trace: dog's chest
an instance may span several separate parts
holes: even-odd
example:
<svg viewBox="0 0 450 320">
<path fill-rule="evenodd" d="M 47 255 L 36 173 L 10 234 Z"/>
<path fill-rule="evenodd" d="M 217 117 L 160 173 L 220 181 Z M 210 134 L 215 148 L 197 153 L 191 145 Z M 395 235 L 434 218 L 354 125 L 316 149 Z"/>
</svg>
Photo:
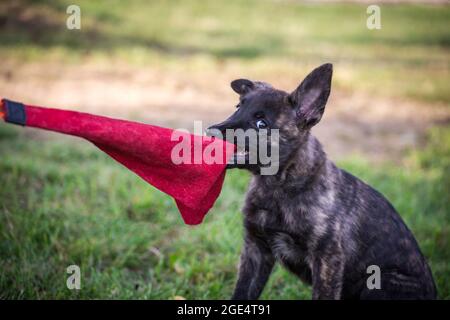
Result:
<svg viewBox="0 0 450 320">
<path fill-rule="evenodd" d="M 283 232 L 294 234 L 305 234 L 311 223 L 311 218 L 308 213 L 309 207 L 303 200 L 303 195 L 299 192 L 289 192 L 282 188 L 274 186 L 257 184 L 253 184 L 247 195 L 246 205 L 244 209 L 244 213 L 248 219 L 260 229 L 269 231 L 274 229 Z"/>
<path fill-rule="evenodd" d="M 308 251 L 312 228 L 311 223 L 306 212 L 303 212 L 303 207 L 298 198 L 286 193 L 281 189 L 271 188 L 254 188 L 249 193 L 247 199 L 247 205 L 244 211 L 246 219 L 250 226 L 258 232 L 270 246 L 273 254 L 279 261 L 288 266 L 296 266 L 305 265 L 309 255 Z"/>
</svg>

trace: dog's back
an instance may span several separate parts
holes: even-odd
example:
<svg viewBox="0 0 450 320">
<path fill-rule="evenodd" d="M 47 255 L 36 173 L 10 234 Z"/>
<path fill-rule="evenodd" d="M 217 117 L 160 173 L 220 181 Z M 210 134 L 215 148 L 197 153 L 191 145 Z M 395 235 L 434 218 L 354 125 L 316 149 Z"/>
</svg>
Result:
<svg viewBox="0 0 450 320">
<path fill-rule="evenodd" d="M 347 249 L 346 255 L 348 256 L 344 273 L 344 282 L 342 296 L 346 298 L 379 299 L 436 299 L 436 288 L 428 265 L 420 250 L 414 237 L 397 212 L 382 194 L 349 173 L 340 170 L 341 182 L 338 188 L 342 197 L 337 199 L 335 214 L 341 216 L 336 219 L 343 224 L 349 224 L 354 226 L 350 232 L 355 248 Z M 380 271 L 380 288 L 368 288 L 367 283 L 369 266 L 377 266 Z"/>
</svg>

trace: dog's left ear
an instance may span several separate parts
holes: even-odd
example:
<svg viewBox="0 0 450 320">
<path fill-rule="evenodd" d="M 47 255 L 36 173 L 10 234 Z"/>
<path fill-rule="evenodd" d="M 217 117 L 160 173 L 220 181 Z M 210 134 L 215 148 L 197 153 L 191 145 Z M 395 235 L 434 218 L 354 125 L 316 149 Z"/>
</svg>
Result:
<svg viewBox="0 0 450 320">
<path fill-rule="evenodd" d="M 333 67 L 329 62 L 320 66 L 312 71 L 303 81 L 295 91 L 288 96 L 289 101 L 296 110 L 296 114 L 299 122 L 303 127 L 310 128 L 319 122 L 323 114 L 330 92 Z"/>
<path fill-rule="evenodd" d="M 243 95 L 249 92 L 255 88 L 255 83 L 247 79 L 235 79 L 237 80 L 232 81 L 230 85 L 233 90 L 240 95 Z"/>
</svg>

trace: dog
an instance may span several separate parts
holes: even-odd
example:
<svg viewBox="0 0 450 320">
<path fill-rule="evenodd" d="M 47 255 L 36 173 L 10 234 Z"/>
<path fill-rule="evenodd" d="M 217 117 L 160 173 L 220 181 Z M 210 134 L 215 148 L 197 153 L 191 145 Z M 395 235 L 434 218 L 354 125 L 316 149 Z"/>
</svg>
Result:
<svg viewBox="0 0 450 320">
<path fill-rule="evenodd" d="M 394 208 L 384 196 L 362 181 L 338 167 L 328 159 L 319 142 L 309 131 L 322 117 L 330 93 L 333 69 L 332 64 L 324 64 L 312 71 L 291 94 L 278 90 L 266 83 L 240 79 L 232 81 L 231 87 L 239 96 L 238 108 L 226 121 L 209 127 L 206 133 L 240 129 L 269 130 L 278 129 L 279 170 L 274 175 L 261 175 L 261 163 L 252 164 L 235 161 L 243 157 L 248 160 L 248 145 L 244 146 L 247 152 L 235 155 L 235 160 L 228 168 L 248 169 L 252 174 L 243 210 L 245 231 L 244 244 L 240 258 L 238 279 L 231 299 L 258 299 L 272 271 L 274 264 L 278 262 L 303 281 L 312 285 L 312 299 L 435 299 L 437 292 L 432 273 L 413 235 Z M 379 270 L 378 284 L 370 285 L 371 270 Z"/>
</svg>

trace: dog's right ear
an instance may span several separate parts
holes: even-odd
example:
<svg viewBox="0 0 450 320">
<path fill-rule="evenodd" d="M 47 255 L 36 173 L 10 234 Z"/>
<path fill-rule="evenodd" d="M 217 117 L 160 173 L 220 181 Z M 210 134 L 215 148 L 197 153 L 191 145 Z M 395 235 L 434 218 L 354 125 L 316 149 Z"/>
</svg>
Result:
<svg viewBox="0 0 450 320">
<path fill-rule="evenodd" d="M 255 88 L 255 84 L 251 81 L 247 79 L 238 79 L 233 81 L 232 81 L 230 85 L 233 90 L 240 95 L 243 95 L 249 92 Z"/>
<path fill-rule="evenodd" d="M 319 122 L 322 116 L 330 93 L 333 67 L 329 64 L 324 64 L 312 71 L 303 81 L 295 91 L 291 93 L 288 97 L 290 104 L 296 109 L 296 113 L 299 121 L 303 126 L 310 128 Z"/>
</svg>

